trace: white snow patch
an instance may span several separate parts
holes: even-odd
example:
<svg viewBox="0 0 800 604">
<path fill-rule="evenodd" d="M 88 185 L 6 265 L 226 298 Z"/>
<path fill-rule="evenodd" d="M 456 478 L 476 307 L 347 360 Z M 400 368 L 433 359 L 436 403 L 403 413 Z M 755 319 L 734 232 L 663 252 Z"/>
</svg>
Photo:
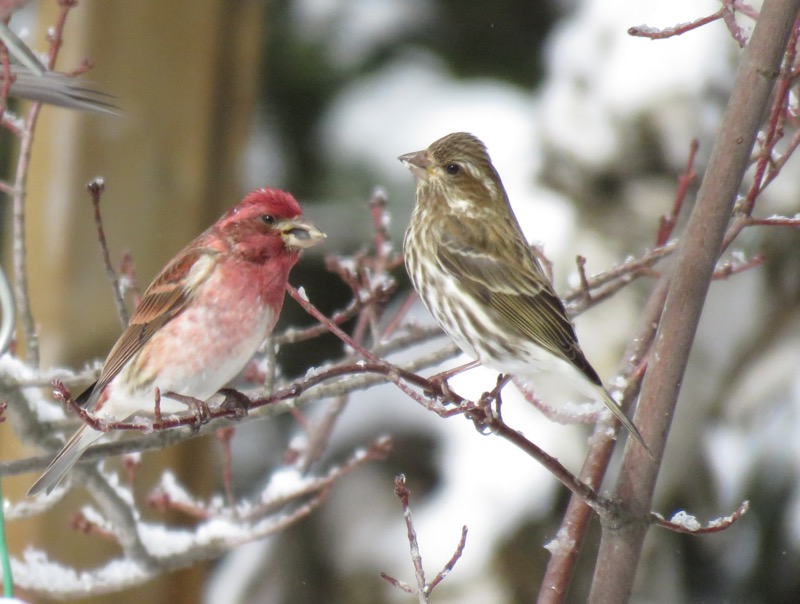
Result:
<svg viewBox="0 0 800 604">
<path fill-rule="evenodd" d="M 262 501 L 267 501 L 284 498 L 300 491 L 308 484 L 308 478 L 304 476 L 294 468 L 290 467 L 284 467 L 275 471 L 271 476 L 268 484 L 262 495 Z"/>
<path fill-rule="evenodd" d="M 77 571 L 51 561 L 44 552 L 30 548 L 24 552 L 22 561 L 11 559 L 15 583 L 20 587 L 53 594 L 68 592 L 83 592 L 88 593 L 93 589 L 102 588 L 107 585 L 122 586 L 135 584 L 147 576 L 146 571 L 130 560 L 113 560 L 102 567 L 88 571 Z"/>
<path fill-rule="evenodd" d="M 700 522 L 693 516 L 688 514 L 684 511 L 678 511 L 671 517 L 670 522 L 680 525 L 689 530 L 697 530 L 701 528 Z"/>
<path fill-rule="evenodd" d="M 544 545 L 544 548 L 548 550 L 553 556 L 562 556 L 567 554 L 574 548 L 575 540 L 569 537 L 567 529 L 562 527 L 558 531 L 554 539 Z"/>
</svg>

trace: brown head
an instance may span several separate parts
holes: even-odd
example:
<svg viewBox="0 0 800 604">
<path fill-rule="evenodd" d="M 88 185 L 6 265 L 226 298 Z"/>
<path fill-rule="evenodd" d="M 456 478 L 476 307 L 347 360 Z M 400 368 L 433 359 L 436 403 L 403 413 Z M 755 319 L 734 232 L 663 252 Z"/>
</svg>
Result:
<svg viewBox="0 0 800 604">
<path fill-rule="evenodd" d="M 479 213 L 480 210 L 507 204 L 507 197 L 499 176 L 493 165 L 483 142 L 472 134 L 461 132 L 447 135 L 437 140 L 424 150 L 403 155 L 397 158 L 406 165 L 415 177 L 417 183 L 418 203 L 424 199 L 438 199 L 457 206 L 451 209 Z"/>
</svg>

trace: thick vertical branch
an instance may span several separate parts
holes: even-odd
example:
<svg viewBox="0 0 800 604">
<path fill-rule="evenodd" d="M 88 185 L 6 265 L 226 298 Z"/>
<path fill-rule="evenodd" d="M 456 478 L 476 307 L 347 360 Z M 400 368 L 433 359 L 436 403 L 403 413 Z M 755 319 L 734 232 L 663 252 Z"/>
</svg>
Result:
<svg viewBox="0 0 800 604">
<path fill-rule="evenodd" d="M 638 447 L 627 447 L 619 479 L 614 494 L 626 516 L 615 519 L 604 519 L 602 535 L 590 598 L 591 602 L 627 602 L 630 596 L 643 541 L 648 525 L 644 519 L 650 509 L 660 461 L 695 333 L 723 238 L 769 96 L 779 72 L 783 52 L 797 17 L 800 0 L 767 0 L 764 4 L 750 43 L 744 51 L 731 98 L 709 161 L 709 165 L 679 250 L 662 320 L 657 333 L 652 361 L 644 382 L 635 421 L 656 457 L 653 462 Z"/>
<path fill-rule="evenodd" d="M 572 495 L 559 532 L 571 546 L 558 548 L 554 551 L 548 564 L 537 599 L 538 604 L 558 604 L 566 601 L 568 589 L 589 523 L 594 512 L 578 495 Z M 636 396 L 637 385 L 641 382 L 631 378 L 636 369 L 632 364 L 641 362 L 651 347 L 664 305 L 670 279 L 666 276 L 659 280 L 639 318 L 639 326 L 634 337 L 622 357 L 626 365 L 620 372 L 634 392 L 625 392 L 624 400 L 633 400 Z M 578 478 L 582 481 L 598 491 L 607 470 L 615 442 L 608 439 L 603 445 L 591 447 Z"/>
</svg>

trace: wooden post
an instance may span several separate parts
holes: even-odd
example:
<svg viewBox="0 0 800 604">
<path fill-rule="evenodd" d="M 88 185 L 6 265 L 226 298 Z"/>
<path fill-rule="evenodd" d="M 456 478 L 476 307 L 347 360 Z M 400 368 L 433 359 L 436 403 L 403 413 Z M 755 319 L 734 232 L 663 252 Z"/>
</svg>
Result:
<svg viewBox="0 0 800 604">
<path fill-rule="evenodd" d="M 266 2 L 219 0 L 138 0 L 134 2 L 84 2 L 70 13 L 58 69 L 70 72 L 87 56 L 97 65 L 84 78 L 113 95 L 123 114 L 120 118 L 85 114 L 44 107 L 35 140 L 27 203 L 30 294 L 41 338 L 42 367 L 57 364 L 79 365 L 106 354 L 121 330 L 100 257 L 86 183 L 100 175 L 107 182 L 102 207 L 113 262 L 118 263 L 125 248 L 132 252 L 140 288 L 145 288 L 164 262 L 243 196 L 238 181 L 240 158 L 247 140 L 257 92 L 266 19 Z M 10 526 L 10 539 L 16 556 L 28 545 L 40 546 L 64 562 L 94 565 L 109 555 L 109 546 L 92 537 L 70 532 L 67 517 L 76 511 L 77 495 L 61 503 L 46 519 Z M 215 472 L 191 472 L 198 467 L 215 468 L 219 450 L 207 438 L 143 457 L 142 483 L 151 483 L 165 463 L 200 493 L 208 490 Z M 204 575 L 196 570 L 171 574 L 148 586 L 94 602 L 199 602 Z M 46 49 L 45 31 L 56 19 L 58 7 L 54 0 L 40 2 L 39 28 L 29 41 L 36 50 Z M 7 481 L 6 496 L 21 497 L 35 477 L 31 475 Z M 5 458 L 14 457 L 8 437 L 1 440 Z"/>
</svg>

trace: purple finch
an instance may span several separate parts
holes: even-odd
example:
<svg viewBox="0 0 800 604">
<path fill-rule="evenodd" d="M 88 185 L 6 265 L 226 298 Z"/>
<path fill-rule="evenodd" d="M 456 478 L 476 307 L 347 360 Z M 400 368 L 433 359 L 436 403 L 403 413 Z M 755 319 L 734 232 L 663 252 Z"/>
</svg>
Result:
<svg viewBox="0 0 800 604">
<path fill-rule="evenodd" d="M 605 404 L 633 436 L 647 449 L 638 430 L 610 396 L 579 346 L 574 328 L 561 301 L 527 243 L 510 205 L 506 192 L 483 143 L 468 133 L 454 133 L 441 138 L 422 151 L 402 155 L 398 158 L 410 169 L 416 180 L 416 205 L 404 241 L 406 267 L 414 287 L 437 322 L 464 352 L 492 369 L 527 379 L 541 372 L 560 372 L 572 377 L 571 382 L 586 395 Z"/>
<path fill-rule="evenodd" d="M 302 211 L 296 200 L 286 192 L 265 188 L 254 191 L 187 246 L 164 268 L 147 289 L 129 323 L 107 357 L 98 380 L 77 399 L 96 418 L 105 422 L 121 421 L 134 415 L 153 414 L 155 406 L 155 388 L 165 395 L 173 393 L 205 401 L 239 373 L 274 327 L 281 309 L 290 270 L 298 261 L 301 250 L 319 244 L 326 235 L 302 218 Z M 83 453 L 102 433 L 84 423 L 71 438 L 30 490 L 29 495 L 52 491 Z M 163 395 L 159 406 L 165 415 L 186 410 L 184 405 Z"/>
</svg>

